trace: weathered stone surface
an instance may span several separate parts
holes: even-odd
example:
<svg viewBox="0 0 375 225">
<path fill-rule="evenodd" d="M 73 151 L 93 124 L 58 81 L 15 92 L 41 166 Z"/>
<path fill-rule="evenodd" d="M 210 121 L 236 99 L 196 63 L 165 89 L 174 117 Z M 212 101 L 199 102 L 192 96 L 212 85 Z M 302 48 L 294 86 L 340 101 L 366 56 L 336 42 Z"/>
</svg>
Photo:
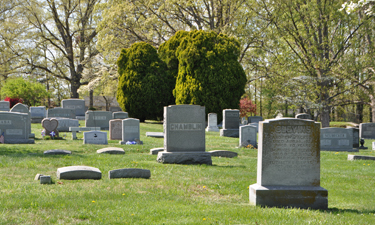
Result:
<svg viewBox="0 0 375 225">
<path fill-rule="evenodd" d="M 231 137 L 239 137 L 239 127 L 240 123 L 239 110 L 235 109 L 224 109 L 223 112 L 223 129 L 220 129 L 220 136 Z"/>
<path fill-rule="evenodd" d="M 249 145 L 251 145 L 257 148 L 257 133 L 258 128 L 254 126 L 250 125 L 240 126 L 239 142 L 239 146 L 241 147 L 245 147 Z"/>
<path fill-rule="evenodd" d="M 55 107 L 55 108 L 47 110 L 47 118 L 59 117 L 75 119 L 75 110 L 73 109 L 65 109 L 57 107 Z"/>
<path fill-rule="evenodd" d="M 126 112 L 113 112 L 112 114 L 112 118 L 115 119 L 124 119 L 129 118 L 128 113 Z"/>
<path fill-rule="evenodd" d="M 126 144 L 126 142 L 131 141 L 131 142 L 133 141 L 140 140 L 140 123 L 139 119 L 131 118 L 126 119 L 122 120 L 122 141 L 119 143 L 124 144 Z"/>
<path fill-rule="evenodd" d="M 8 112 L 10 109 L 10 102 L 8 101 L 0 101 L 0 111 L 4 111 Z"/>
<path fill-rule="evenodd" d="M 118 169 L 109 171 L 108 174 L 109 179 L 122 178 L 143 178 L 147 179 L 151 177 L 151 173 L 150 170 L 145 169 L 131 168 L 125 168 L 123 169 Z"/>
<path fill-rule="evenodd" d="M 33 179 L 36 180 L 40 180 L 40 177 L 44 175 L 42 174 L 36 174 L 35 178 Z"/>
<path fill-rule="evenodd" d="M 106 145 L 108 144 L 107 133 L 108 132 L 94 131 L 90 131 L 88 132 L 84 132 L 83 135 L 83 144 L 97 144 Z"/>
<path fill-rule="evenodd" d="M 124 119 L 114 119 L 109 121 L 109 132 L 110 140 L 122 140 L 122 120 Z"/>
<path fill-rule="evenodd" d="M 67 150 L 57 149 L 52 149 L 54 150 L 50 150 L 44 151 L 44 155 L 68 155 L 72 154 L 72 152 Z"/>
<path fill-rule="evenodd" d="M 90 111 L 90 110 L 85 113 L 86 118 L 85 119 L 85 126 L 88 127 L 101 127 L 102 130 L 108 130 L 109 128 L 109 122 L 112 118 L 112 112 L 108 111 Z"/>
<path fill-rule="evenodd" d="M 29 112 L 30 110 L 31 123 L 41 123 L 41 122 L 46 116 L 46 107 L 44 106 L 40 106 L 36 107 L 30 107 Z"/>
<path fill-rule="evenodd" d="M 360 143 L 359 136 L 359 128 L 355 128 L 352 127 L 348 128 L 347 129 L 352 131 L 353 133 L 353 148 L 359 148 L 359 141 Z"/>
<path fill-rule="evenodd" d="M 125 152 L 122 148 L 114 147 L 106 147 L 108 148 L 104 148 L 97 150 L 97 153 L 100 154 L 104 153 L 109 154 L 125 154 Z"/>
<path fill-rule="evenodd" d="M 258 123 L 262 121 L 263 121 L 263 117 L 259 116 L 252 116 L 248 117 L 248 123 Z"/>
<path fill-rule="evenodd" d="M 208 125 L 206 129 L 206 131 L 220 132 L 219 131 L 219 129 L 217 125 L 217 114 L 215 113 L 209 113 L 208 116 Z"/>
<path fill-rule="evenodd" d="M 212 165 L 211 153 L 207 152 L 167 152 L 163 151 L 158 153 L 157 160 L 159 163 L 180 164 L 203 164 Z"/>
<path fill-rule="evenodd" d="M 28 134 L 29 138 L 35 138 L 35 134 L 31 133 L 31 118 L 29 110 L 27 105 L 25 105 L 21 103 L 17 103 L 17 104 L 13 106 L 10 110 L 10 112 L 26 113 L 28 115 L 27 122 L 27 127 L 26 131 Z"/>
<path fill-rule="evenodd" d="M 160 138 L 164 138 L 164 133 L 162 132 L 146 132 L 146 136 L 149 137 Z"/>
<path fill-rule="evenodd" d="M 51 176 L 43 175 L 44 176 L 40 176 L 40 184 L 51 184 L 52 180 L 51 181 Z"/>
<path fill-rule="evenodd" d="M 375 123 L 361 123 L 359 126 L 360 132 L 359 137 L 365 139 L 375 139 Z"/>
<path fill-rule="evenodd" d="M 56 119 L 58 121 L 58 125 L 57 130 L 60 132 L 67 132 L 71 131 L 68 129 L 71 127 L 79 127 L 79 120 L 77 119 L 66 118 L 56 117 L 58 118 L 53 118 Z"/>
<path fill-rule="evenodd" d="M 375 160 L 375 157 L 373 156 L 369 156 L 353 155 L 348 155 L 348 160 Z"/>
<path fill-rule="evenodd" d="M 321 150 L 330 151 L 347 151 L 351 152 L 354 151 L 358 151 L 357 149 L 353 149 L 353 132 L 351 129 L 345 128 L 337 128 L 332 127 L 328 128 L 322 128 L 320 132 L 320 148 Z"/>
<path fill-rule="evenodd" d="M 250 204 L 255 205 L 271 207 L 293 207 L 302 208 L 325 209 L 328 207 L 328 191 L 320 186 L 320 124 L 311 120 L 307 120 L 290 118 L 281 118 L 260 122 L 259 131 L 257 177 L 257 183 L 249 186 L 249 196 Z"/>
<path fill-rule="evenodd" d="M 61 105 L 63 109 L 73 109 L 74 111 L 75 116 L 85 116 L 85 101 L 82 99 L 76 99 L 72 98 L 74 99 L 65 99 L 61 101 Z"/>
<path fill-rule="evenodd" d="M 238 153 L 230 151 L 224 150 L 212 150 L 214 151 L 209 151 L 210 154 L 211 152 L 211 156 L 218 157 L 223 157 L 230 158 L 237 157 L 238 155 Z"/>
<path fill-rule="evenodd" d="M 290 207 L 308 209 L 306 208 L 315 209 L 328 209 L 328 194 L 327 190 L 321 187 L 317 186 L 264 186 L 258 184 L 254 184 L 249 187 L 250 195 L 250 203 L 254 205 L 266 207 Z"/>
<path fill-rule="evenodd" d="M 35 143 L 34 139 L 29 139 L 30 135 L 30 130 L 29 125 L 31 124 L 28 113 L 10 112 L 0 111 L 0 135 L 3 134 L 4 136 L 4 143 L 9 144 L 33 144 Z"/>
<path fill-rule="evenodd" d="M 164 147 L 159 147 L 161 148 L 156 148 L 150 149 L 150 154 L 153 155 L 157 155 L 159 152 L 164 151 Z"/>
<path fill-rule="evenodd" d="M 81 179 L 101 179 L 102 174 L 100 170 L 97 168 L 86 166 L 67 166 L 69 167 L 65 167 L 59 168 L 57 170 L 57 178 L 60 179 L 72 180 Z"/>
</svg>

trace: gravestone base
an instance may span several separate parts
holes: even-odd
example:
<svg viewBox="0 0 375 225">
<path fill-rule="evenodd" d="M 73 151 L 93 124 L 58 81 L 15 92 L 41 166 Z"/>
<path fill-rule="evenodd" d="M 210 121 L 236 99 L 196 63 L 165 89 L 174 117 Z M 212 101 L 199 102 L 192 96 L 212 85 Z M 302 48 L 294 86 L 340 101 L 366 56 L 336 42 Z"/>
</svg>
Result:
<svg viewBox="0 0 375 225">
<path fill-rule="evenodd" d="M 157 160 L 159 163 L 180 164 L 203 164 L 212 165 L 211 153 L 207 152 L 167 152 L 163 151 L 158 153 Z"/>
<path fill-rule="evenodd" d="M 220 136 L 229 137 L 234 137 L 238 138 L 239 136 L 239 129 L 220 129 Z"/>
<path fill-rule="evenodd" d="M 206 130 L 208 132 L 212 131 L 213 132 L 219 132 L 220 131 L 218 127 L 207 127 Z"/>
<path fill-rule="evenodd" d="M 369 149 L 367 148 L 369 147 L 361 146 L 357 149 L 365 150 Z"/>
<path fill-rule="evenodd" d="M 308 209 L 306 208 L 315 209 L 328 209 L 328 191 L 322 187 L 308 186 L 263 186 L 256 184 L 254 184 L 249 187 L 250 204 L 264 207 L 299 208 Z"/>
<path fill-rule="evenodd" d="M 354 148 L 350 149 L 351 148 L 347 149 L 325 149 L 321 148 L 321 151 L 327 151 L 342 152 L 359 152 L 358 148 Z"/>
</svg>

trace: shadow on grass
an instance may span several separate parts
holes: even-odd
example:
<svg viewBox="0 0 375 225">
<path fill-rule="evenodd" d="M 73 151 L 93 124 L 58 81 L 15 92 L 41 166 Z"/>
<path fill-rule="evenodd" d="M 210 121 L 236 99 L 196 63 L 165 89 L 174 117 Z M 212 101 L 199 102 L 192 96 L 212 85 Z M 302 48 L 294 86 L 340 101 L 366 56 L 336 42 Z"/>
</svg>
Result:
<svg viewBox="0 0 375 225">
<path fill-rule="evenodd" d="M 67 156 L 72 156 L 77 157 L 84 158 L 88 157 L 83 154 L 74 153 L 73 150 L 71 155 L 46 155 L 44 154 L 44 150 L 40 151 L 42 150 L 34 151 L 36 150 L 19 149 L 13 148 L 0 148 L 0 156 L 17 157 L 17 158 L 26 157 L 42 157 L 59 158 Z"/>
<path fill-rule="evenodd" d="M 227 165 L 223 166 L 221 165 L 217 165 L 213 164 L 212 166 L 224 168 L 246 168 L 246 166 L 240 165 L 232 166 L 234 165 Z"/>
<path fill-rule="evenodd" d="M 348 213 L 365 214 L 375 214 L 375 210 L 364 210 L 348 209 L 331 208 L 329 208 L 325 210 L 318 210 L 318 211 L 326 213 L 338 213 L 336 214 L 343 213 Z"/>
</svg>

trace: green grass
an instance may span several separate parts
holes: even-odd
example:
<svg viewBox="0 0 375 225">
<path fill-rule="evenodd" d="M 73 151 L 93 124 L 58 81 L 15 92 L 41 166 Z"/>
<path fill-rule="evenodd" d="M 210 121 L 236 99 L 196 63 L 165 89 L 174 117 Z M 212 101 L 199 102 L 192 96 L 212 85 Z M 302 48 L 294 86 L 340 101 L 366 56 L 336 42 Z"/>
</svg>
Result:
<svg viewBox="0 0 375 225">
<path fill-rule="evenodd" d="M 64 140 L 43 140 L 40 133 L 42 128 L 39 124 L 32 124 L 32 130 L 36 135 L 35 144 L 23 145 L 0 145 L 0 224 L 375 224 L 375 218 L 375 161 L 347 161 L 347 152 L 321 152 L 321 186 L 328 190 L 329 210 L 312 210 L 269 208 L 254 207 L 249 204 L 248 186 L 256 182 L 257 151 L 253 149 L 236 148 L 238 144 L 238 138 L 220 137 L 218 133 L 212 132 L 206 133 L 206 150 L 229 150 L 239 153 L 238 158 L 221 158 L 213 157 L 213 166 L 161 164 L 156 162 L 156 156 L 148 154 L 150 149 L 163 146 L 163 139 L 145 137 L 146 131 L 161 132 L 163 128 L 162 124 L 141 123 L 141 139 L 145 145 L 119 145 L 118 141 L 108 141 L 110 146 L 123 147 L 126 155 L 97 155 L 96 150 L 107 146 L 97 145 L 82 145 L 82 133 L 77 134 L 78 140 L 71 140 L 71 133 L 66 133 Z M 99 168 L 102 172 L 102 180 L 57 180 L 56 175 L 57 168 L 72 165 L 84 165 Z M 150 169 L 151 179 L 108 179 L 108 171 L 122 168 L 135 168 Z M 50 149 L 64 149 L 74 152 L 69 156 L 44 156 L 43 152 Z M 33 177 L 38 173 L 52 176 L 53 185 L 40 185 Z M 354 154 L 375 156 L 371 150 L 363 150 Z M 371 149 L 371 139 L 364 144 Z"/>
</svg>

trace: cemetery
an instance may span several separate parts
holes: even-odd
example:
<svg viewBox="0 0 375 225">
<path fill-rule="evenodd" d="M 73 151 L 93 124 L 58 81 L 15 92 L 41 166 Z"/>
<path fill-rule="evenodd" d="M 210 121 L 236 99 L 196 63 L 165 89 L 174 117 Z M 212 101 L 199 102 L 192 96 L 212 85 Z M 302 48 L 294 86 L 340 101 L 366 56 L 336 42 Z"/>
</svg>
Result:
<svg viewBox="0 0 375 225">
<path fill-rule="evenodd" d="M 0 224 L 305 224 L 375 224 L 375 83 L 374 48 L 375 0 L 367 1 L 258 1 L 254 0 L 234 1 L 154 1 L 97 1 L 47 1 L 3 0 L 0 7 Z"/>
</svg>

